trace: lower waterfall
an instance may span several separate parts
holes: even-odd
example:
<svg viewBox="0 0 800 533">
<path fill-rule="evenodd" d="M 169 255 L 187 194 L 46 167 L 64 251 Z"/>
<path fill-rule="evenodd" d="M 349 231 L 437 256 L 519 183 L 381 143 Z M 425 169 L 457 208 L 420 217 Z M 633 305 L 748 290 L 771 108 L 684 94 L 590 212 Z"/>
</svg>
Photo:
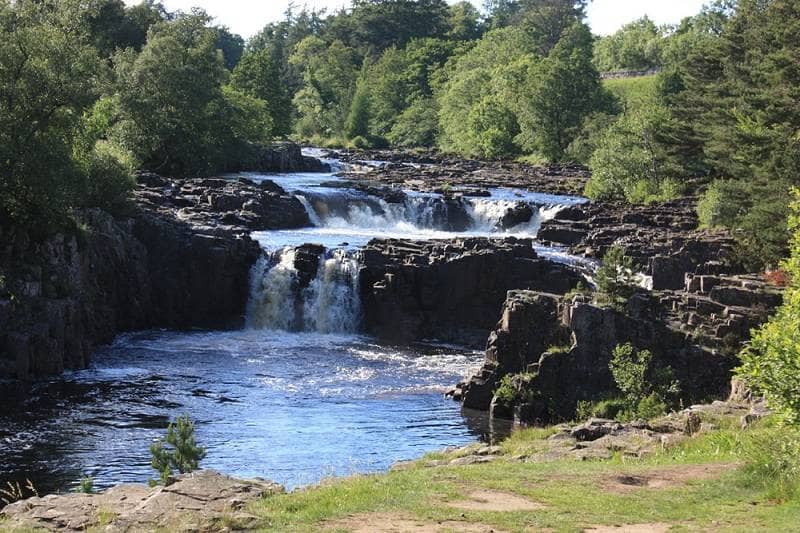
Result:
<svg viewBox="0 0 800 533">
<path fill-rule="evenodd" d="M 287 248 L 270 254 L 264 254 L 252 269 L 250 291 L 246 320 L 248 329 L 258 329 L 328 333 L 355 333 L 359 330 L 361 309 L 358 287 L 359 277 L 359 264 L 356 256 L 343 250 L 321 253 L 314 277 L 304 285 L 301 274 L 296 267 L 297 249 Z"/>
</svg>

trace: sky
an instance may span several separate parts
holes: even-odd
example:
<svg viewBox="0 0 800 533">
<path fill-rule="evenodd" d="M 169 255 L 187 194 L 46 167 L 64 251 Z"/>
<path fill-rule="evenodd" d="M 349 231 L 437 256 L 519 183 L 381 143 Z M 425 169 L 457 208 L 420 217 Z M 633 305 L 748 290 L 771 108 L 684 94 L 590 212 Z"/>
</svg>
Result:
<svg viewBox="0 0 800 533">
<path fill-rule="evenodd" d="M 647 15 L 658 24 L 677 23 L 683 18 L 698 13 L 706 0 L 593 0 L 588 11 L 588 21 L 594 33 L 600 35 L 607 35 L 613 33 L 626 23 Z M 161 0 L 168 10 L 187 10 L 193 7 L 200 7 L 216 19 L 216 23 L 228 26 L 233 32 L 248 38 L 258 32 L 264 25 L 281 19 L 290 0 Z M 295 0 L 295 5 L 299 7 L 305 4 L 310 9 L 326 8 L 330 11 L 350 4 L 348 0 Z M 129 4 L 137 3 L 141 0 L 125 0 Z M 481 4 L 481 0 L 472 0 L 477 5 Z M 452 4 L 458 0 L 447 0 Z"/>
</svg>

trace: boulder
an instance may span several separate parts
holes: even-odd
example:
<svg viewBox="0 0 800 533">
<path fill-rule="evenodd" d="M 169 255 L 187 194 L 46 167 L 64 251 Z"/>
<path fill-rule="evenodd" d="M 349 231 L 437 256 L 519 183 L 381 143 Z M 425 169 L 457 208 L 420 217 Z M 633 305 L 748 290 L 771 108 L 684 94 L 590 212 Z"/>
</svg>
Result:
<svg viewBox="0 0 800 533">
<path fill-rule="evenodd" d="M 209 470 L 181 476 L 172 485 L 149 488 L 143 485 L 129 484 L 119 485 L 98 494 L 69 494 L 30 498 L 10 504 L 0 512 L 8 520 L 2 525 L 11 529 L 40 529 L 52 531 L 81 532 L 91 528 L 102 527 L 106 532 L 170 530 L 209 530 L 224 514 L 231 518 L 251 519 L 244 511 L 245 504 L 259 499 L 284 492 L 284 487 L 264 479 L 240 480 Z"/>
</svg>

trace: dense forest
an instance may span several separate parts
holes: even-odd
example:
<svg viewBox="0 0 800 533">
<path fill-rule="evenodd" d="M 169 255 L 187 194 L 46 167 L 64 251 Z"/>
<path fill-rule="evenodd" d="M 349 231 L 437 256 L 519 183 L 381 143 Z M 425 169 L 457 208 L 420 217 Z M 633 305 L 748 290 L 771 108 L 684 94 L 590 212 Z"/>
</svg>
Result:
<svg viewBox="0 0 800 533">
<path fill-rule="evenodd" d="M 71 209 L 92 206 L 124 211 L 133 169 L 141 168 L 176 177 L 202 176 L 245 167 L 272 138 L 290 137 L 324 146 L 431 148 L 468 157 L 587 164 L 594 173 L 585 193 L 592 198 L 644 203 L 694 193 L 703 195 L 698 207 L 703 224 L 732 228 L 742 244 L 742 259 L 752 268 L 774 267 L 787 252 L 789 189 L 797 184 L 800 161 L 800 4 L 790 0 L 718 0 L 675 27 L 659 27 L 646 18 L 627 25 L 610 37 L 595 38 L 585 22 L 586 0 L 494 0 L 479 10 L 467 1 L 450 5 L 443 0 L 353 0 L 352 7 L 332 13 L 291 9 L 248 41 L 217 25 L 202 10 L 172 13 L 153 0 L 129 7 L 120 0 L 1 0 L 0 5 L 0 100 L 2 181 L 0 185 L 0 219 L 41 228 L 60 225 Z M 602 81 L 600 72 L 654 69 L 657 76 Z"/>
</svg>

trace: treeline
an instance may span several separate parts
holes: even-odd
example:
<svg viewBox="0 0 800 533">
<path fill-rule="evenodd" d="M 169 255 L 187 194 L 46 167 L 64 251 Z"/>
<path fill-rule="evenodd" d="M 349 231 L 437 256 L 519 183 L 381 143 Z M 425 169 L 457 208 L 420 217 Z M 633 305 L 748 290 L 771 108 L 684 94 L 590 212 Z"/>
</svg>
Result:
<svg viewBox="0 0 800 533">
<path fill-rule="evenodd" d="M 275 83 L 275 73 L 259 70 L 262 65 L 250 57 L 248 73 L 230 73 L 244 53 L 244 41 L 224 28 L 213 26 L 204 12 L 170 13 L 152 0 L 127 8 L 121 0 L 0 0 L 0 226 L 23 226 L 43 235 L 70 222 L 70 214 L 75 208 L 101 207 L 111 211 L 125 211 L 133 183 L 132 170 L 142 168 L 180 177 L 201 176 L 247 165 L 284 125 L 280 122 L 284 104 L 274 97 L 283 88 Z M 270 99 L 260 98 L 268 91 Z"/>
<path fill-rule="evenodd" d="M 700 214 L 705 225 L 730 227 L 741 241 L 742 259 L 753 269 L 775 264 L 786 253 L 789 186 L 797 184 L 800 161 L 800 4 L 791 0 L 718 0 L 676 27 L 658 27 L 648 18 L 629 24 L 610 37 L 594 38 L 585 22 L 586 0 L 492 0 L 480 11 L 467 1 L 449 5 L 443 0 L 354 0 L 350 8 L 332 12 L 289 9 L 282 21 L 269 24 L 248 42 L 213 23 L 202 11 L 171 13 L 152 0 L 127 8 L 122 0 L 0 0 L 0 220 L 39 224 L 61 220 L 72 208 L 90 206 L 124 209 L 134 167 L 179 177 L 200 176 L 251 166 L 269 140 L 289 136 L 320 144 L 341 146 L 431 148 L 479 158 L 520 158 L 534 162 L 572 161 L 589 165 L 594 175 L 585 193 L 592 198 L 644 202 L 667 199 L 686 193 L 701 192 Z M 659 68 L 656 78 L 600 81 L 599 71 Z"/>
</svg>

